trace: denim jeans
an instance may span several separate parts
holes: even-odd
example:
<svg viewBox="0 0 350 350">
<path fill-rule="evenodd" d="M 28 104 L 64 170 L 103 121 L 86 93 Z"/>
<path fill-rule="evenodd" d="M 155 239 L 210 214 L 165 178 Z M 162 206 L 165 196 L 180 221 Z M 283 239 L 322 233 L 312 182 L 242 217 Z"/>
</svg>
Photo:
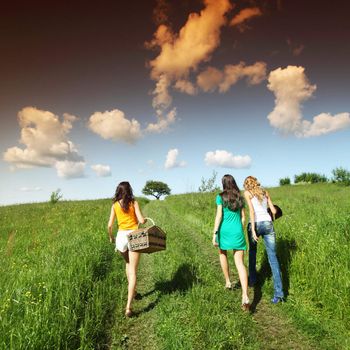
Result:
<svg viewBox="0 0 350 350">
<path fill-rule="evenodd" d="M 255 223 L 255 231 L 258 236 L 262 236 L 264 241 L 267 254 L 272 273 L 274 285 L 274 297 L 284 298 L 284 295 L 282 287 L 282 282 L 280 269 L 278 260 L 276 254 L 276 239 L 273 224 L 271 221 L 264 221 Z M 249 249 L 249 282 L 255 285 L 257 276 L 256 266 L 256 262 L 257 242 L 253 239 L 251 229 L 251 225 L 249 222 L 248 227 Z"/>
</svg>

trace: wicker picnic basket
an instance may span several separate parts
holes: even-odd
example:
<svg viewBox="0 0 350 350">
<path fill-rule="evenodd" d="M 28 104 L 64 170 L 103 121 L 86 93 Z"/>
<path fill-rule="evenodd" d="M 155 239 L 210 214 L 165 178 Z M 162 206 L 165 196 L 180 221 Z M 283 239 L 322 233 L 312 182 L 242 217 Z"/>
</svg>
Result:
<svg viewBox="0 0 350 350">
<path fill-rule="evenodd" d="M 152 226 L 150 226 L 145 228 L 141 228 L 131 232 L 128 236 L 129 246 L 131 251 L 137 251 L 141 253 L 152 253 L 166 249 L 166 235 L 164 231 L 160 227 L 156 226 L 154 222 L 150 217 L 146 219 L 152 222 Z"/>
</svg>

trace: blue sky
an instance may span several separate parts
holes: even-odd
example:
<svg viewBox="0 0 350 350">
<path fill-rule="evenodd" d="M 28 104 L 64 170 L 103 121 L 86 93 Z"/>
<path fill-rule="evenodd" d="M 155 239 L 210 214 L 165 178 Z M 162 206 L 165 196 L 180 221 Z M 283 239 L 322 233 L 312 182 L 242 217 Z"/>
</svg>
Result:
<svg viewBox="0 0 350 350">
<path fill-rule="evenodd" d="M 138 9 L 133 3 L 121 5 L 106 0 L 97 7 L 77 5 L 70 6 L 64 2 L 53 9 L 39 1 L 20 9 L 8 6 L 0 39 L 7 50 L 0 60 L 3 79 L 0 101 L 1 133 L 0 144 L 2 155 L 0 162 L 0 204 L 47 201 L 52 191 L 60 188 L 65 199 L 90 199 L 111 197 L 119 181 L 130 180 L 136 195 L 140 195 L 145 182 L 152 179 L 166 182 L 174 193 L 197 191 L 202 177 L 209 178 L 214 170 L 218 172 L 218 185 L 223 174 L 232 173 L 241 188 L 245 176 L 254 175 L 266 186 L 277 186 L 280 178 L 310 171 L 331 176 L 332 169 L 340 166 L 350 169 L 349 147 L 350 125 L 350 71 L 348 66 L 350 51 L 345 39 L 350 35 L 349 25 L 343 10 L 334 3 L 320 5 L 316 2 L 258 1 L 198 0 L 179 2 L 161 0 L 144 3 Z M 68 18 L 66 26 L 61 25 L 62 18 Z M 24 26 L 15 27 L 20 19 Z M 328 23 L 328 30 L 321 24 Z"/>
</svg>

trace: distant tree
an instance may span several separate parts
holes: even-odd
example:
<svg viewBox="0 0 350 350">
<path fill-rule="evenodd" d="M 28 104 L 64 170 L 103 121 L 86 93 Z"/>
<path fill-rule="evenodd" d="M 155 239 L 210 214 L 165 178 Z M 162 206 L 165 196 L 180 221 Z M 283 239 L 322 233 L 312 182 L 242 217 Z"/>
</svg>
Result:
<svg viewBox="0 0 350 350">
<path fill-rule="evenodd" d="M 159 181 L 147 181 L 142 191 L 143 194 L 148 195 L 154 196 L 158 201 L 162 195 L 170 195 L 171 191 L 167 184 L 164 183 Z"/>
<path fill-rule="evenodd" d="M 210 178 L 206 179 L 203 176 L 201 179 L 201 184 L 199 188 L 198 189 L 199 192 L 214 192 L 219 190 L 219 188 L 216 184 L 216 181 L 218 173 L 214 170 Z"/>
<path fill-rule="evenodd" d="M 350 172 L 344 168 L 340 167 L 339 167 L 332 170 L 333 177 L 332 181 L 338 183 L 344 184 L 345 185 L 350 186 Z"/>
<path fill-rule="evenodd" d="M 58 190 L 52 192 L 50 198 L 50 203 L 52 204 L 56 204 L 63 196 L 60 189 L 56 189 Z"/>
<path fill-rule="evenodd" d="M 280 186 L 289 185 L 291 184 L 291 181 L 289 177 L 284 177 L 286 178 L 281 178 L 279 181 Z"/>
<path fill-rule="evenodd" d="M 328 182 L 327 176 L 315 173 L 308 173 L 304 172 L 304 173 L 297 175 L 295 175 L 294 179 L 294 183 L 317 183 L 321 183 Z"/>
</svg>

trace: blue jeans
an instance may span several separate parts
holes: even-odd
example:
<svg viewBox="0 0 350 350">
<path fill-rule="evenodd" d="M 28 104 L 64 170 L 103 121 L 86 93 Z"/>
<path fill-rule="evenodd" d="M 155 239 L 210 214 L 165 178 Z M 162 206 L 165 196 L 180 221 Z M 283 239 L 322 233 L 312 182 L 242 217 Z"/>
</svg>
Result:
<svg viewBox="0 0 350 350">
<path fill-rule="evenodd" d="M 257 235 L 263 237 L 268 258 L 272 273 L 274 285 L 274 297 L 284 298 L 284 295 L 282 287 L 282 282 L 280 269 L 278 260 L 276 254 L 276 239 L 273 224 L 271 221 L 263 221 L 255 223 L 255 231 Z M 256 266 L 256 262 L 257 242 L 253 239 L 251 229 L 251 225 L 249 222 L 248 227 L 249 249 L 249 280 L 251 284 L 255 284 L 257 276 Z"/>
</svg>

